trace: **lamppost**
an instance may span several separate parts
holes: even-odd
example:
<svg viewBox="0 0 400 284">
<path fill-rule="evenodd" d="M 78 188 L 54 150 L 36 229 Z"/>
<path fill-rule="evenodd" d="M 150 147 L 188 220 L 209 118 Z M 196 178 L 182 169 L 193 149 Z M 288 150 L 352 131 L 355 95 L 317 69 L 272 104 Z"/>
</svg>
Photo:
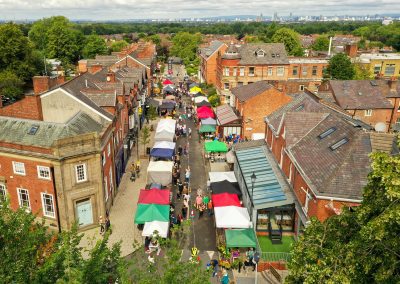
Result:
<svg viewBox="0 0 400 284">
<path fill-rule="evenodd" d="M 254 201 L 254 194 L 253 196 L 254 190 L 254 185 L 256 181 L 257 178 L 254 172 L 254 170 L 251 176 L 252 189 L 251 194 L 251 206 L 252 204 L 251 211 L 251 218 L 253 221 L 253 217 Z"/>
</svg>

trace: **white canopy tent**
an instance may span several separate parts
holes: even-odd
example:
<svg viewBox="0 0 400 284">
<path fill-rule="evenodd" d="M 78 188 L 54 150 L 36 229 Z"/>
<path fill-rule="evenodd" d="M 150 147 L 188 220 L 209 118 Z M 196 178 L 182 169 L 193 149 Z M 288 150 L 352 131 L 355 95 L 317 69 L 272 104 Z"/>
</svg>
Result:
<svg viewBox="0 0 400 284">
<path fill-rule="evenodd" d="M 174 119 L 170 119 L 166 118 L 168 119 L 161 119 L 158 123 L 157 128 L 159 127 L 163 127 L 165 126 L 169 128 L 169 129 L 173 129 L 175 132 L 176 124 L 176 120 Z"/>
<path fill-rule="evenodd" d="M 175 149 L 176 145 L 176 143 L 175 142 L 165 141 L 158 141 L 154 144 L 153 148 L 166 149 Z"/>
<path fill-rule="evenodd" d="M 207 97 L 203 96 L 198 96 L 200 97 L 196 97 L 195 96 L 194 101 L 196 104 L 202 102 L 203 101 L 207 101 L 208 103 L 208 101 Z"/>
<path fill-rule="evenodd" d="M 159 183 L 165 186 L 171 184 L 172 180 L 172 176 L 173 162 L 171 161 L 150 161 L 147 170 L 147 182 L 150 183 Z"/>
<path fill-rule="evenodd" d="M 215 214 L 216 226 L 218 228 L 251 228 L 252 224 L 250 220 L 249 214 L 246 208 L 242 207 L 232 206 L 225 206 L 221 207 L 214 207 Z"/>
<path fill-rule="evenodd" d="M 167 126 L 163 126 L 159 127 L 159 125 L 156 130 L 155 137 L 155 141 L 165 141 L 172 142 L 174 141 L 175 133 L 175 129 L 171 129 L 171 127 Z"/>
<path fill-rule="evenodd" d="M 237 182 L 237 180 L 233 171 L 228 171 L 230 172 L 209 172 L 209 177 L 210 183 L 224 181 L 222 180 L 227 180 L 230 182 Z"/>
<path fill-rule="evenodd" d="M 159 236 L 167 239 L 169 227 L 169 222 L 153 221 L 151 222 L 145 222 L 144 228 L 143 229 L 142 236 L 153 236 L 155 231 L 157 231 Z"/>
</svg>

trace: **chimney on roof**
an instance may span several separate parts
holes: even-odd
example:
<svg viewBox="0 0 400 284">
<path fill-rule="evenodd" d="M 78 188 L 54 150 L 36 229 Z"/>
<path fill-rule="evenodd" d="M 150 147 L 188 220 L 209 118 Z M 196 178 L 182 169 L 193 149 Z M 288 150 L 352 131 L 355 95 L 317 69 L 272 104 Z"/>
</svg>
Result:
<svg viewBox="0 0 400 284">
<path fill-rule="evenodd" d="M 42 76 L 35 76 L 32 78 L 34 93 L 36 95 L 42 94 L 42 93 L 46 92 L 52 88 L 63 83 L 64 83 L 65 79 L 63 75 L 60 75 L 56 77 Z"/>
<path fill-rule="evenodd" d="M 106 79 L 108 83 L 115 83 L 116 79 L 115 77 L 115 73 L 113 71 L 109 70 L 107 74 L 107 78 Z"/>
<path fill-rule="evenodd" d="M 89 80 L 85 79 L 85 87 L 88 88 L 88 81 Z"/>
<path fill-rule="evenodd" d="M 390 91 L 392 91 L 396 92 L 397 90 L 397 78 L 393 76 L 393 78 L 392 76 L 388 82 L 388 86 L 389 84 Z"/>
</svg>

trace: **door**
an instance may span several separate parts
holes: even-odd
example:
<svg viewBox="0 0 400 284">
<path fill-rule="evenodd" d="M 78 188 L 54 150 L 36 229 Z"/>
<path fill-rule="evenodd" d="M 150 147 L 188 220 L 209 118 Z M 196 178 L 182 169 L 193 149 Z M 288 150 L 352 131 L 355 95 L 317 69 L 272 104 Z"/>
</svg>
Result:
<svg viewBox="0 0 400 284">
<path fill-rule="evenodd" d="M 89 199 L 82 201 L 76 203 L 76 208 L 79 226 L 84 226 L 88 225 L 93 224 L 93 217 L 91 200 Z"/>
</svg>

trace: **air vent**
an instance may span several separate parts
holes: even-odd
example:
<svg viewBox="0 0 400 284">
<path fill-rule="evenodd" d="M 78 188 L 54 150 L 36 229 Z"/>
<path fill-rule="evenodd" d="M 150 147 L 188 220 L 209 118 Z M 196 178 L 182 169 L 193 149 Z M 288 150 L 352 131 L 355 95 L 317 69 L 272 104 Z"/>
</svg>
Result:
<svg viewBox="0 0 400 284">
<path fill-rule="evenodd" d="M 34 125 L 29 129 L 28 134 L 31 135 L 35 135 L 38 129 L 39 129 L 39 125 Z"/>
</svg>

